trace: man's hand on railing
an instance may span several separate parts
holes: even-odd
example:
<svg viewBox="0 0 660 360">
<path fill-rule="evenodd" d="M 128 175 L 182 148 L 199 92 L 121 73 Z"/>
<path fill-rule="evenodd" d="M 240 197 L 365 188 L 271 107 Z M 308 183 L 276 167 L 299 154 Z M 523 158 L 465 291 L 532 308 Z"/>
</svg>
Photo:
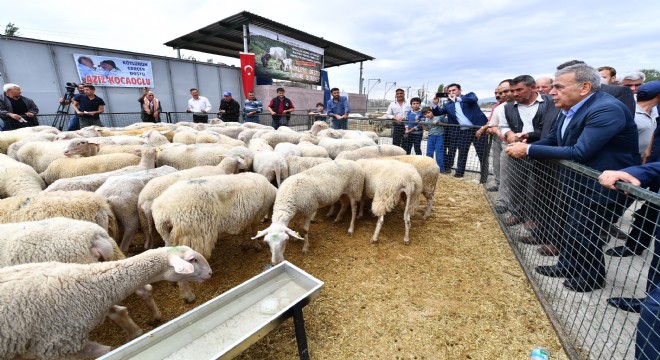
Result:
<svg viewBox="0 0 660 360">
<path fill-rule="evenodd" d="M 529 146 L 526 142 L 526 140 L 523 140 L 523 142 L 515 142 L 508 145 L 505 149 L 506 154 L 511 157 L 514 158 L 522 158 L 527 156 L 527 147 Z"/>
<path fill-rule="evenodd" d="M 610 189 L 616 189 L 615 184 L 618 181 L 622 181 L 630 183 L 637 186 L 641 185 L 640 181 L 628 173 L 623 171 L 619 171 L 607 170 L 602 173 L 598 178 L 599 183 L 604 187 Z"/>
</svg>

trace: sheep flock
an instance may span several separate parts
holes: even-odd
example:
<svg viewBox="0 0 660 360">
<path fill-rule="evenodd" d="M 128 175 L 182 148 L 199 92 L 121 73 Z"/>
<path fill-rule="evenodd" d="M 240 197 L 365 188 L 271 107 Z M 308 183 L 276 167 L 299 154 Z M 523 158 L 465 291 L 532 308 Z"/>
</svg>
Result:
<svg viewBox="0 0 660 360">
<path fill-rule="evenodd" d="M 261 251 L 266 244 L 271 256 L 263 261 L 275 265 L 282 262 L 289 238 L 303 240 L 303 254 L 321 237 L 313 232 L 315 219 L 325 215 L 337 223 L 336 230 L 352 237 L 356 227 L 371 221 L 375 229 L 371 242 L 377 242 L 386 214 L 399 205 L 404 209 L 405 245 L 415 238 L 414 222 L 420 227 L 431 216 L 433 197 L 440 173 L 434 159 L 406 154 L 398 147 L 383 145 L 375 132 L 328 129 L 326 122 L 315 122 L 309 131 L 298 132 L 284 126 L 276 130 L 267 125 L 212 122 L 208 124 L 185 123 L 138 123 L 122 128 L 90 127 L 66 133 L 44 126 L 0 132 L 0 335 L 0 359 L 25 358 L 47 359 L 102 356 L 112 348 L 89 340 L 89 333 L 107 317 L 124 329 L 128 340 L 143 334 L 120 303 L 133 292 L 145 301 L 151 320 L 159 321 L 158 299 L 151 295 L 151 283 L 164 280 L 178 283 L 183 301 L 194 302 L 195 296 L 187 283 L 208 280 L 214 270 L 222 276 L 222 269 L 211 269 L 208 261 L 214 248 L 226 247 L 222 237 L 237 235 L 244 237 L 242 251 Z M 426 199 L 425 209 L 419 208 L 421 194 Z M 144 243 L 132 244 L 139 232 Z"/>
</svg>

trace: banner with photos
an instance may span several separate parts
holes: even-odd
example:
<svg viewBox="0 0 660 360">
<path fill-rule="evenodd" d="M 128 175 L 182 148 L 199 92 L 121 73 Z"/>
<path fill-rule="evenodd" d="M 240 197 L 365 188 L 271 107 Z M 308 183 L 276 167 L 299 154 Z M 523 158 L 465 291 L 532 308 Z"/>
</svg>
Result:
<svg viewBox="0 0 660 360">
<path fill-rule="evenodd" d="M 79 54 L 73 54 L 74 60 L 77 66 L 80 82 L 92 84 L 96 86 L 121 87 L 154 87 L 152 65 L 150 61 L 103 56 Z"/>
</svg>

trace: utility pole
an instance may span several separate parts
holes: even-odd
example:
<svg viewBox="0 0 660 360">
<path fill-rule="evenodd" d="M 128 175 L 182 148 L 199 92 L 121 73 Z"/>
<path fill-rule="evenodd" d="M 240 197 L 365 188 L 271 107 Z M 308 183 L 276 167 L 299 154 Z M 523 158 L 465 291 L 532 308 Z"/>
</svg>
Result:
<svg viewBox="0 0 660 360">
<path fill-rule="evenodd" d="M 385 91 L 383 100 L 386 100 L 386 97 L 388 92 L 392 87 L 396 86 L 396 82 L 386 82 L 385 85 Z M 388 88 L 388 84 L 392 84 L 389 86 Z"/>
</svg>

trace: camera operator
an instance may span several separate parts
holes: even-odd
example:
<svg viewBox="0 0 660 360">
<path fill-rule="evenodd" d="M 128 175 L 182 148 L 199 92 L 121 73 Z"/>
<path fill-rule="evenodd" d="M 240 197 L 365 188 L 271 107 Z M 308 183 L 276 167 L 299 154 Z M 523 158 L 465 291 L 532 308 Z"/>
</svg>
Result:
<svg viewBox="0 0 660 360">
<path fill-rule="evenodd" d="M 73 99 L 73 107 L 79 119 L 81 128 L 94 125 L 99 126 L 103 126 L 100 120 L 100 114 L 104 112 L 104 108 L 105 104 L 102 98 L 95 95 L 95 86 L 87 83 L 84 87 L 85 95 L 79 95 Z"/>
<path fill-rule="evenodd" d="M 20 128 L 35 126 L 39 125 L 37 117 L 39 110 L 34 101 L 26 97 L 21 96 L 21 89 L 19 85 L 9 83 L 3 86 L 4 94 L 0 95 L 0 117 L 4 122 L 3 130 L 12 130 Z"/>
<path fill-rule="evenodd" d="M 66 83 L 66 92 L 65 96 L 59 99 L 60 106 L 62 107 L 67 105 L 71 103 L 76 97 L 84 95 L 84 84 Z M 67 131 L 72 131 L 80 129 L 79 124 L 79 119 L 75 113 L 71 119 L 70 119 L 68 124 L 66 128 Z M 72 93 L 77 86 L 78 94 Z"/>
</svg>

